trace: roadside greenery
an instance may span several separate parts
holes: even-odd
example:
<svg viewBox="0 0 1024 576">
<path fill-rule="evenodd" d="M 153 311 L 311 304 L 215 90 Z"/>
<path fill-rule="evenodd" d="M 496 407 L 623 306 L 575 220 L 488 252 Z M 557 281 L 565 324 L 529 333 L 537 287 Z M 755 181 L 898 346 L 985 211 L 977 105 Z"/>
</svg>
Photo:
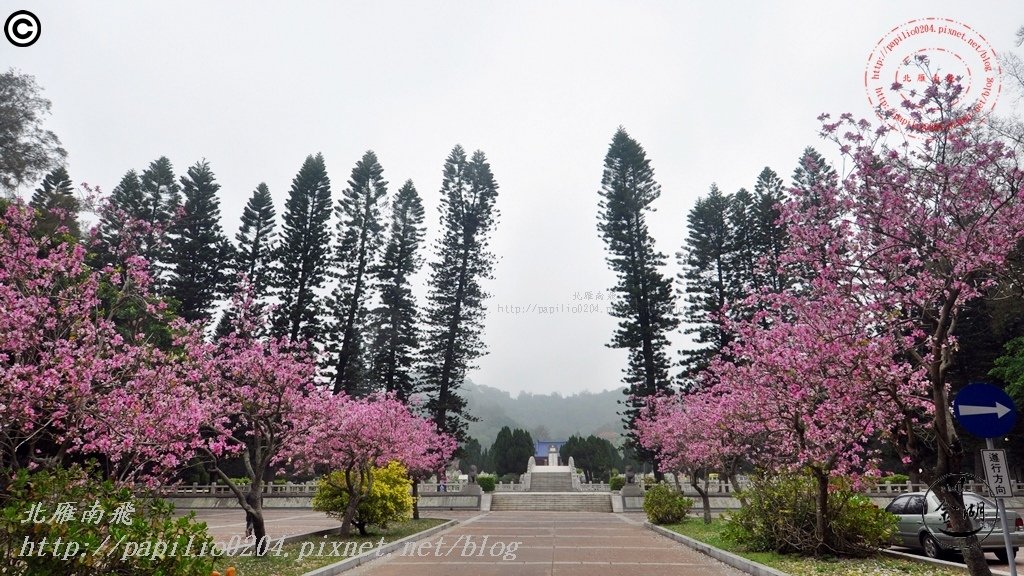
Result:
<svg viewBox="0 0 1024 576">
<path fill-rule="evenodd" d="M 717 519 L 708 524 L 695 520 L 665 526 L 667 529 L 794 576 L 963 576 L 965 572 L 961 569 L 939 567 L 926 563 L 880 556 L 872 556 L 860 558 L 838 558 L 833 556 L 815 557 L 780 554 L 776 552 L 760 552 L 752 551 L 727 535 L 727 521 L 722 519 Z"/>
</svg>

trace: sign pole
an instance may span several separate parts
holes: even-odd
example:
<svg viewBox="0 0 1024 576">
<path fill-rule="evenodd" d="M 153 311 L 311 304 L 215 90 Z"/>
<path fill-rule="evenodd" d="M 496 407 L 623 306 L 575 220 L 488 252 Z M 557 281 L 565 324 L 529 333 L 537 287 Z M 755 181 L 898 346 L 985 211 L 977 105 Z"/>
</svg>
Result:
<svg viewBox="0 0 1024 576">
<path fill-rule="evenodd" d="M 1010 576 L 1017 576 L 1016 560 L 1010 540 L 1009 526 L 1004 501 L 1002 497 L 996 497 L 993 493 L 993 498 L 995 499 L 1004 537 L 1004 543 L 1009 563 L 1009 572 Z M 986 438 L 986 445 L 988 450 L 994 450 L 995 446 L 992 438 Z M 990 478 L 985 479 L 991 485 Z"/>
</svg>

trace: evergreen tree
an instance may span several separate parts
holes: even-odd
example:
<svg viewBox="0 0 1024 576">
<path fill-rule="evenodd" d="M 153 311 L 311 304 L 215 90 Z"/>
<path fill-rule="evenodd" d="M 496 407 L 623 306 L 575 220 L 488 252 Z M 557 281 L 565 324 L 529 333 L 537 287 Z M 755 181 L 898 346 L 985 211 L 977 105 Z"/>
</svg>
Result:
<svg viewBox="0 0 1024 576">
<path fill-rule="evenodd" d="M 815 186 L 825 182 L 836 175 L 835 171 L 815 148 L 808 146 L 804 150 L 792 177 L 793 186 L 807 192 L 812 191 Z M 816 195 L 811 194 L 812 203 Z"/>
<path fill-rule="evenodd" d="M 462 146 L 456 146 L 449 155 L 444 166 L 440 208 L 442 233 L 437 245 L 437 258 L 431 265 L 422 370 L 427 409 L 439 430 L 451 434 L 460 440 L 464 439 L 466 424 L 472 418 L 466 411 L 466 400 L 458 393 L 470 364 L 486 351 L 481 336 L 486 294 L 480 285 L 481 280 L 491 278 L 494 257 L 488 250 L 488 237 L 497 220 L 498 213 L 495 207 L 498 187 L 483 152 L 477 150 L 468 161 Z"/>
<path fill-rule="evenodd" d="M 163 156 L 150 163 L 140 176 L 142 190 L 145 197 L 142 212 L 137 216 L 148 225 L 148 230 L 141 240 L 140 253 L 150 261 L 153 274 L 158 290 L 164 290 L 168 274 L 172 273 L 173 246 L 176 221 L 181 204 L 181 188 L 175 176 L 171 162 L 167 157 Z"/>
<path fill-rule="evenodd" d="M 98 228 L 98 236 L 95 251 L 98 265 L 121 265 L 126 253 L 141 254 L 138 248 L 139 240 L 134 235 L 145 204 L 145 197 L 138 174 L 135 170 L 130 170 L 122 178 L 117 186 L 113 189 L 110 197 L 102 208 Z"/>
<path fill-rule="evenodd" d="M 516 474 L 522 474 L 527 471 L 529 458 L 535 455 L 535 445 L 530 433 L 517 427 L 512 434 L 512 446 L 509 458 L 509 472 Z"/>
<path fill-rule="evenodd" d="M 232 257 L 232 248 L 220 225 L 220 212 L 217 194 L 219 188 L 208 162 L 204 160 L 189 168 L 186 175 L 181 179 L 185 200 L 183 213 L 173 226 L 174 237 L 170 247 L 169 258 L 173 274 L 169 281 L 168 295 L 180 303 L 179 314 L 188 321 L 208 320 L 214 302 L 225 293 L 228 280 L 227 269 Z"/>
<path fill-rule="evenodd" d="M 349 395 L 360 396 L 371 392 L 367 383 L 363 336 L 368 316 L 367 305 L 370 294 L 370 273 L 380 248 L 383 225 L 381 221 L 381 206 L 387 191 L 387 183 L 382 176 L 383 170 L 373 151 L 367 151 L 354 167 L 347 188 L 343 191 L 336 210 L 338 217 L 338 241 L 334 261 L 339 282 L 332 294 L 331 303 L 333 318 L 328 328 L 328 361 L 335 394 L 343 392 Z"/>
<path fill-rule="evenodd" d="M 476 465 L 478 472 L 483 472 L 483 451 L 479 441 L 475 438 L 470 437 L 463 446 L 462 450 L 463 456 L 459 460 L 459 468 L 462 473 L 469 474 L 471 466 Z"/>
<path fill-rule="evenodd" d="M 780 272 L 780 257 L 788 242 L 788 235 L 784 225 L 779 222 L 781 205 L 785 198 L 783 181 L 771 168 L 765 167 L 759 175 L 754 187 L 754 211 L 752 241 L 759 259 L 757 268 L 754 274 L 756 287 L 778 293 L 785 289 L 786 279 Z"/>
<path fill-rule="evenodd" d="M 415 380 L 412 373 L 419 342 L 418 310 L 411 286 L 411 278 L 419 269 L 422 259 L 418 251 L 424 235 L 424 210 L 419 195 L 410 179 L 398 191 L 392 204 L 391 221 L 388 239 L 380 265 L 375 268 L 375 276 L 382 304 L 373 312 L 373 332 L 371 381 L 374 386 L 396 394 L 399 399 L 406 401 L 413 395 Z"/>
<path fill-rule="evenodd" d="M 280 241 L 275 252 L 277 268 L 273 284 L 281 301 L 274 320 L 275 335 L 288 337 L 294 341 L 305 341 L 319 344 L 321 303 L 317 291 L 323 287 L 327 277 L 330 235 L 328 224 L 331 213 L 330 183 L 322 154 L 308 156 L 293 181 L 286 204 Z"/>
<path fill-rule="evenodd" d="M 261 182 L 257 187 L 243 210 L 240 228 L 235 237 L 237 246 L 233 268 L 236 273 L 244 274 L 252 291 L 258 309 L 263 309 L 260 300 L 267 295 L 270 284 L 273 260 L 272 250 L 276 215 L 271 195 L 267 185 Z M 223 336 L 230 333 L 235 311 L 229 308 L 222 316 L 217 328 L 217 334 Z"/>
<path fill-rule="evenodd" d="M 685 387 L 690 387 L 696 374 L 706 368 L 711 359 L 727 344 L 729 337 L 718 315 L 735 294 L 730 281 L 730 263 L 733 246 L 733 234 L 731 214 L 731 197 L 723 194 L 713 183 L 707 196 L 699 198 L 687 218 L 688 234 L 684 250 L 679 253 L 678 259 L 683 271 L 678 277 L 682 285 L 681 291 L 685 299 L 684 311 L 685 333 L 693 335 L 697 348 L 683 351 L 683 371 L 682 376 Z"/>
<path fill-rule="evenodd" d="M 65 167 L 60 166 L 45 175 L 40 187 L 36 189 L 30 202 L 30 206 L 37 211 L 37 218 L 34 227 L 34 232 L 43 236 L 50 236 L 61 226 L 65 226 L 69 234 L 74 237 L 80 237 L 80 229 L 77 217 L 80 207 L 78 200 L 75 195 L 72 183 Z"/>
<path fill-rule="evenodd" d="M 666 351 L 667 335 L 680 324 L 673 310 L 674 304 L 671 280 L 663 275 L 664 255 L 656 251 L 646 223 L 646 212 L 653 211 L 652 203 L 660 196 L 660 188 L 653 178 L 653 170 L 643 148 L 620 127 L 614 136 L 605 159 L 598 226 L 609 253 L 607 261 L 619 279 L 613 290 L 621 296 L 611 304 L 611 314 L 621 320 L 609 346 L 628 349 L 629 361 L 624 373 L 625 392 L 628 397 L 623 414 L 631 440 L 635 442 L 633 422 L 647 397 L 671 391 Z"/>
<path fill-rule="evenodd" d="M 512 468 L 513 436 L 512 430 L 508 426 L 504 426 L 498 433 L 495 440 L 490 449 L 489 454 L 493 461 L 495 467 L 495 471 L 498 476 L 502 476 L 510 472 Z"/>
</svg>

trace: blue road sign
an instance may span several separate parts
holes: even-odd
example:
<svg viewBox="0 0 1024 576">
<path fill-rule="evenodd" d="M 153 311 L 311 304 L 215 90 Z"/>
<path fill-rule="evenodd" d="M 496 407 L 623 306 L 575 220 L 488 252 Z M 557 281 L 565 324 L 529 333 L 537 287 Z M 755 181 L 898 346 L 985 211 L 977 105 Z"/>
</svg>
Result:
<svg viewBox="0 0 1024 576">
<path fill-rule="evenodd" d="M 972 434 L 984 438 L 993 438 L 1006 435 L 1013 427 L 1017 419 L 1017 413 L 1013 400 L 1001 389 L 993 385 L 981 383 L 972 383 L 958 392 L 954 401 L 954 416 L 962 427 Z"/>
</svg>

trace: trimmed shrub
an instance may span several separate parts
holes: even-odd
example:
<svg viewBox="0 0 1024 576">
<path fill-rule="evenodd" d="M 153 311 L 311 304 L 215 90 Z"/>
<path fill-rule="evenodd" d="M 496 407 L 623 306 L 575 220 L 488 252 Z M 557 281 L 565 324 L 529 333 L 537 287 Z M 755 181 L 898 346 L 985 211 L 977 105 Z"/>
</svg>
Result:
<svg viewBox="0 0 1024 576">
<path fill-rule="evenodd" d="M 908 475 L 902 474 L 893 474 L 881 478 L 879 483 L 890 484 L 903 484 L 907 483 L 910 479 Z"/>
<path fill-rule="evenodd" d="M 660 483 L 646 490 L 643 508 L 650 522 L 654 524 L 673 524 L 682 521 L 689 513 L 693 505 L 693 500 L 684 496 L 666 484 Z"/>
<path fill-rule="evenodd" d="M 626 482 L 624 477 L 620 476 L 612 476 L 609 481 L 610 489 L 613 491 L 621 490 Z"/>
<path fill-rule="evenodd" d="M 173 516 L 173 505 L 161 499 L 135 498 L 130 489 L 100 479 L 90 470 L 74 467 L 33 473 L 21 469 L 0 499 L 0 574 L 37 574 L 95 576 L 110 574 L 208 576 L 220 560 L 213 557 L 214 541 L 208 534 L 205 523 L 195 521 L 194 513 L 178 518 Z M 128 543 L 136 548 L 114 549 L 109 547 L 119 542 Z M 42 514 L 27 522 L 21 522 L 32 517 L 33 509 Z M 61 545 L 54 548 L 58 537 Z M 100 548 L 106 542 L 106 551 Z"/>
<path fill-rule="evenodd" d="M 489 475 L 477 475 L 477 482 L 483 491 L 489 493 L 494 491 L 496 486 L 496 477 Z"/>
<path fill-rule="evenodd" d="M 817 482 L 807 475 L 779 475 L 777 476 L 752 478 L 749 488 L 738 496 L 742 503 L 741 509 L 728 517 L 726 536 L 751 551 L 769 551 L 810 555 L 825 553 L 852 556 L 869 556 L 888 544 L 897 527 L 897 517 L 875 506 L 865 495 L 852 491 L 844 479 L 833 479 L 828 502 L 829 522 L 824 541 L 816 534 L 817 512 L 816 500 Z"/>
<path fill-rule="evenodd" d="M 364 496 L 359 503 L 356 515 L 352 522 L 363 536 L 367 534 L 366 528 L 372 525 L 386 528 L 390 522 L 397 522 L 411 518 L 413 501 L 410 490 L 411 484 L 404 466 L 397 462 L 392 461 L 386 467 L 373 467 L 370 493 Z M 312 500 L 313 509 L 325 512 L 330 516 L 340 519 L 344 517 L 349 498 L 344 471 L 335 471 L 317 481 L 317 491 Z"/>
</svg>

